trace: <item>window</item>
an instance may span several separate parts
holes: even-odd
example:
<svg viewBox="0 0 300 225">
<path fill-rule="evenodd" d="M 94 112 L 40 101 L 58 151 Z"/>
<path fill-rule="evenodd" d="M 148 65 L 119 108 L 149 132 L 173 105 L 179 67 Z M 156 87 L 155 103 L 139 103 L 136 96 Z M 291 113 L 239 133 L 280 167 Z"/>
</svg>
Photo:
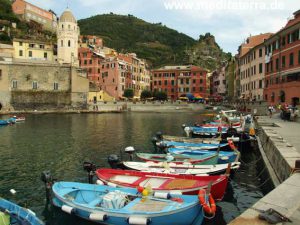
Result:
<svg viewBox="0 0 300 225">
<path fill-rule="evenodd" d="M 71 42 L 72 41 L 68 40 L 68 47 L 71 47 Z"/>
<path fill-rule="evenodd" d="M 13 80 L 12 83 L 12 88 L 15 89 L 17 88 L 17 80 Z"/>
<path fill-rule="evenodd" d="M 0 80 L 2 80 L 2 70 L 0 70 Z"/>
<path fill-rule="evenodd" d="M 193 87 L 192 90 L 194 93 L 196 91 L 196 87 Z"/>
<path fill-rule="evenodd" d="M 37 81 L 33 81 L 32 84 L 32 89 L 37 89 L 38 88 L 38 84 Z"/>
<path fill-rule="evenodd" d="M 61 40 L 61 47 L 63 47 L 63 40 Z"/>
<path fill-rule="evenodd" d="M 300 49 L 298 52 L 298 64 L 300 64 Z"/>
<path fill-rule="evenodd" d="M 262 57 L 262 48 L 260 48 L 259 51 L 259 57 Z"/>
<path fill-rule="evenodd" d="M 259 88 L 263 88 L 262 85 L 262 80 L 259 80 Z"/>
<path fill-rule="evenodd" d="M 200 84 L 204 83 L 203 82 L 203 79 L 200 79 Z"/>
<path fill-rule="evenodd" d="M 87 65 L 87 60 L 84 60 L 84 65 Z"/>
<path fill-rule="evenodd" d="M 29 44 L 30 49 L 31 48 L 34 48 L 36 46 L 33 44 Z"/>
<path fill-rule="evenodd" d="M 282 56 L 282 68 L 284 68 L 286 63 L 285 60 L 286 62 L 286 57 L 284 56 Z"/>
<path fill-rule="evenodd" d="M 189 84 L 189 79 L 187 77 L 186 82 L 186 84 Z"/>
<path fill-rule="evenodd" d="M 261 62 L 259 65 L 259 73 L 263 73 L 263 64 Z"/>
<path fill-rule="evenodd" d="M 171 80 L 171 85 L 174 86 L 175 85 L 175 81 L 173 80 Z"/>
<path fill-rule="evenodd" d="M 276 70 L 280 69 L 279 68 L 279 58 L 276 58 Z"/>
<path fill-rule="evenodd" d="M 157 81 L 154 81 L 154 85 L 157 85 Z"/>
<path fill-rule="evenodd" d="M 47 52 L 44 52 L 44 58 L 47 59 Z"/>
<path fill-rule="evenodd" d="M 19 50 L 19 56 L 23 56 L 23 50 Z"/>
<path fill-rule="evenodd" d="M 203 91 L 203 87 L 200 87 L 199 90 L 201 93 Z"/>
<path fill-rule="evenodd" d="M 196 82 L 195 78 L 194 80 L 193 78 L 193 84 L 197 83 Z"/>
<path fill-rule="evenodd" d="M 166 79 L 164 82 L 164 85 L 167 85 L 168 81 Z"/>
<path fill-rule="evenodd" d="M 92 60 L 89 60 L 89 64 L 92 64 Z"/>
<path fill-rule="evenodd" d="M 292 53 L 290 53 L 289 58 L 289 66 L 293 66 L 294 64 L 294 54 Z"/>
<path fill-rule="evenodd" d="M 38 46 L 41 48 L 39 49 L 44 49 L 46 47 L 43 45 Z"/>
<path fill-rule="evenodd" d="M 161 85 L 161 81 L 158 81 L 158 85 Z"/>
<path fill-rule="evenodd" d="M 54 90 L 58 90 L 58 83 L 56 82 L 54 82 Z"/>
<path fill-rule="evenodd" d="M 282 46 L 285 46 L 286 41 L 286 37 L 284 37 L 286 36 L 282 37 L 282 43 L 281 41 Z"/>
<path fill-rule="evenodd" d="M 32 51 L 29 51 L 28 55 L 29 53 L 29 57 L 32 57 Z"/>
<path fill-rule="evenodd" d="M 23 42 L 19 42 L 19 46 L 23 46 Z"/>
</svg>

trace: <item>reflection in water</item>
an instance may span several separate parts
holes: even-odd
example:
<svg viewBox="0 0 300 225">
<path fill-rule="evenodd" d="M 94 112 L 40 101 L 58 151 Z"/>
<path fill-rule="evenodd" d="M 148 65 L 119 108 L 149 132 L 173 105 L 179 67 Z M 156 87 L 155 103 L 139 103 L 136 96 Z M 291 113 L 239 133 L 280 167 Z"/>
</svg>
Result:
<svg viewBox="0 0 300 225">
<path fill-rule="evenodd" d="M 33 209 L 48 225 L 86 225 L 93 224 L 68 215 L 46 204 L 44 184 L 40 180 L 40 173 L 45 170 L 50 170 L 57 180 L 87 182 L 87 177 L 81 166 L 84 161 L 92 161 L 103 168 L 108 166 L 106 159 L 109 154 L 117 154 L 127 146 L 133 146 L 138 150 L 151 151 L 153 147 L 150 138 L 158 131 L 171 135 L 182 135 L 181 123 L 191 124 L 202 121 L 202 117 L 195 113 L 125 113 L 123 114 L 80 114 L 58 115 L 53 114 L 47 115 L 28 115 L 25 123 L 0 128 L 0 196 L 12 200 L 21 205 Z M 261 190 L 255 187 L 259 184 L 256 174 L 256 164 L 250 164 L 257 159 L 253 152 L 244 153 L 242 160 L 249 164 L 243 167 L 233 177 L 223 201 L 218 204 L 218 212 L 214 220 L 208 221 L 204 224 L 226 224 L 259 199 L 262 195 Z M 17 192 L 16 196 L 9 195 L 10 188 L 14 188 Z"/>
</svg>

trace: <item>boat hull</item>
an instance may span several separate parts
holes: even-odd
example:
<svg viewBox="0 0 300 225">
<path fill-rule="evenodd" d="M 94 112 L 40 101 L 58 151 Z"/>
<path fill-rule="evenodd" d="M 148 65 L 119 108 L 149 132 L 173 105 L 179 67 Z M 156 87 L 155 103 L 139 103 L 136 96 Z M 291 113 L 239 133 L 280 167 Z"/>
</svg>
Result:
<svg viewBox="0 0 300 225">
<path fill-rule="evenodd" d="M 151 221 L 150 225 L 170 225 L 168 224 L 177 225 L 198 225 L 202 223 L 203 217 L 202 208 L 198 201 L 196 196 L 187 196 L 183 198 L 184 200 L 188 197 L 192 197 L 192 203 L 188 204 L 183 208 L 179 208 L 170 212 L 164 211 L 155 213 L 151 213 L 147 212 L 143 213 L 130 210 L 125 210 L 125 212 L 118 210 L 111 210 L 105 209 L 101 207 L 87 207 L 83 204 L 77 204 L 72 201 L 64 200 L 62 196 L 58 194 L 54 191 L 53 204 L 58 207 L 67 206 L 73 208 L 71 214 L 87 220 L 91 221 L 90 217 L 91 213 L 105 213 L 106 217 L 105 221 L 96 220 L 92 220 L 93 222 L 101 224 L 112 225 L 121 225 L 128 224 L 128 218 L 137 217 L 141 218 L 145 218 Z M 103 186 L 86 184 L 84 186 L 85 191 L 90 190 L 97 190 Z M 105 187 L 111 190 L 125 190 L 121 188 Z M 132 203 L 127 203 L 129 204 L 123 208 L 128 207 Z M 137 190 L 131 189 L 135 192 Z M 134 224 L 140 224 L 138 223 L 131 223 Z M 69 183 L 67 182 L 61 182 L 64 183 Z M 188 199 L 191 200 L 191 198 Z"/>
<path fill-rule="evenodd" d="M 44 224 L 41 220 L 36 217 L 34 213 L 30 210 L 19 206 L 14 203 L 11 202 L 4 199 L 0 198 L 0 211 L 5 211 L 5 210 L 9 211 L 10 216 L 13 221 L 13 222 L 20 221 L 22 222 L 18 223 L 13 223 L 16 224 L 25 224 L 25 223 L 29 225 L 44 225 Z M 2 224 L 1 221 L 0 219 L 0 224 Z"/>
<path fill-rule="evenodd" d="M 214 199 L 218 201 L 222 200 L 226 189 L 228 180 L 228 176 L 224 175 L 220 176 L 204 176 L 182 175 L 159 173 L 143 172 L 128 170 L 104 169 L 98 169 L 96 172 L 97 177 L 106 184 L 112 183 L 118 186 L 118 187 L 135 188 L 139 186 L 145 187 L 150 184 L 153 191 L 168 193 L 177 193 L 179 192 L 186 195 L 197 195 L 200 189 L 206 189 L 211 181 L 211 193 Z"/>
</svg>

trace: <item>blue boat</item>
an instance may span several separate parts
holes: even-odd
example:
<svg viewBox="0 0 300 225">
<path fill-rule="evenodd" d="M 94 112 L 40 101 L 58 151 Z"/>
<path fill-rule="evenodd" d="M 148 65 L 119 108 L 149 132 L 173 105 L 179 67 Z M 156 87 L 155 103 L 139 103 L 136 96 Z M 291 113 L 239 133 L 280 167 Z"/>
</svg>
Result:
<svg viewBox="0 0 300 225">
<path fill-rule="evenodd" d="M 44 224 L 41 220 L 36 217 L 35 213 L 34 213 L 30 210 L 19 206 L 14 203 L 13 203 L 2 198 L 0 198 L 0 224 L 7 225 L 44 225 Z"/>
<path fill-rule="evenodd" d="M 9 125 L 11 123 L 7 120 L 0 120 L 0 126 Z"/>
<path fill-rule="evenodd" d="M 220 150 L 227 149 L 229 150 L 230 148 L 228 144 L 229 143 L 193 143 L 170 141 L 162 141 L 157 143 L 158 147 L 163 146 L 167 147 L 184 148 L 192 148 L 190 149 L 196 148 L 199 150 L 210 150 L 215 151 L 219 149 L 220 147 Z"/>
<path fill-rule="evenodd" d="M 206 126 L 201 127 L 197 127 L 193 126 L 194 127 L 190 127 L 192 131 L 192 132 L 194 135 L 207 136 L 214 136 L 219 135 L 218 128 L 219 127 L 204 127 Z M 228 127 L 222 127 L 222 132 L 220 133 L 226 133 L 228 129 Z"/>
<path fill-rule="evenodd" d="M 172 154 L 177 155 L 179 154 L 184 156 L 187 157 L 195 156 L 199 155 L 203 155 L 207 154 L 208 151 L 202 150 L 193 149 L 183 148 L 169 148 L 168 151 Z M 219 151 L 218 165 L 219 164 L 223 164 L 228 163 L 237 162 L 239 158 L 239 153 L 237 150 L 235 151 L 230 152 L 226 151 Z"/>
<path fill-rule="evenodd" d="M 199 202 L 197 196 L 178 195 L 172 194 L 171 199 L 169 193 L 157 193 L 152 196 L 143 197 L 138 193 L 136 189 L 128 188 L 117 188 L 109 186 L 70 182 L 56 182 L 52 188 L 54 196 L 53 200 L 53 204 L 61 209 L 65 212 L 94 222 L 109 225 L 143 224 L 160 225 L 200 225 L 203 220 L 203 216 L 202 207 Z"/>
</svg>

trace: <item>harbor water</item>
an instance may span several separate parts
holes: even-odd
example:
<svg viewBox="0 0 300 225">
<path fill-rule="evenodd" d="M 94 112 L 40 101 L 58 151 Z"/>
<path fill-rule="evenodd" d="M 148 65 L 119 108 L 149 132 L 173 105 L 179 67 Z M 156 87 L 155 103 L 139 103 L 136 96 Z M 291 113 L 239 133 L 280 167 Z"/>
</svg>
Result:
<svg viewBox="0 0 300 225">
<path fill-rule="evenodd" d="M 39 217 L 49 225 L 85 225 L 94 224 L 66 214 L 48 204 L 46 200 L 44 183 L 40 180 L 41 171 L 50 170 L 52 174 L 57 180 L 87 182 L 87 176 L 82 167 L 84 161 L 91 161 L 101 167 L 108 167 L 107 158 L 108 154 L 117 154 L 128 146 L 134 146 L 136 150 L 149 152 L 153 150 L 153 146 L 150 140 L 158 130 L 169 135 L 183 135 L 181 125 L 199 122 L 206 118 L 197 113 L 129 113 L 101 114 L 46 114 L 26 115 L 26 122 L 0 128 L 0 197 L 13 201 L 36 212 Z M 242 152 L 242 166 L 231 179 L 225 196 L 222 202 L 217 203 L 217 215 L 211 220 L 205 220 L 205 224 L 226 224 L 239 215 L 262 197 L 270 189 L 265 187 L 266 182 L 261 177 L 263 166 L 260 156 L 254 149 L 247 149 Z M 12 195 L 9 190 L 16 189 L 16 194 Z"/>
</svg>

